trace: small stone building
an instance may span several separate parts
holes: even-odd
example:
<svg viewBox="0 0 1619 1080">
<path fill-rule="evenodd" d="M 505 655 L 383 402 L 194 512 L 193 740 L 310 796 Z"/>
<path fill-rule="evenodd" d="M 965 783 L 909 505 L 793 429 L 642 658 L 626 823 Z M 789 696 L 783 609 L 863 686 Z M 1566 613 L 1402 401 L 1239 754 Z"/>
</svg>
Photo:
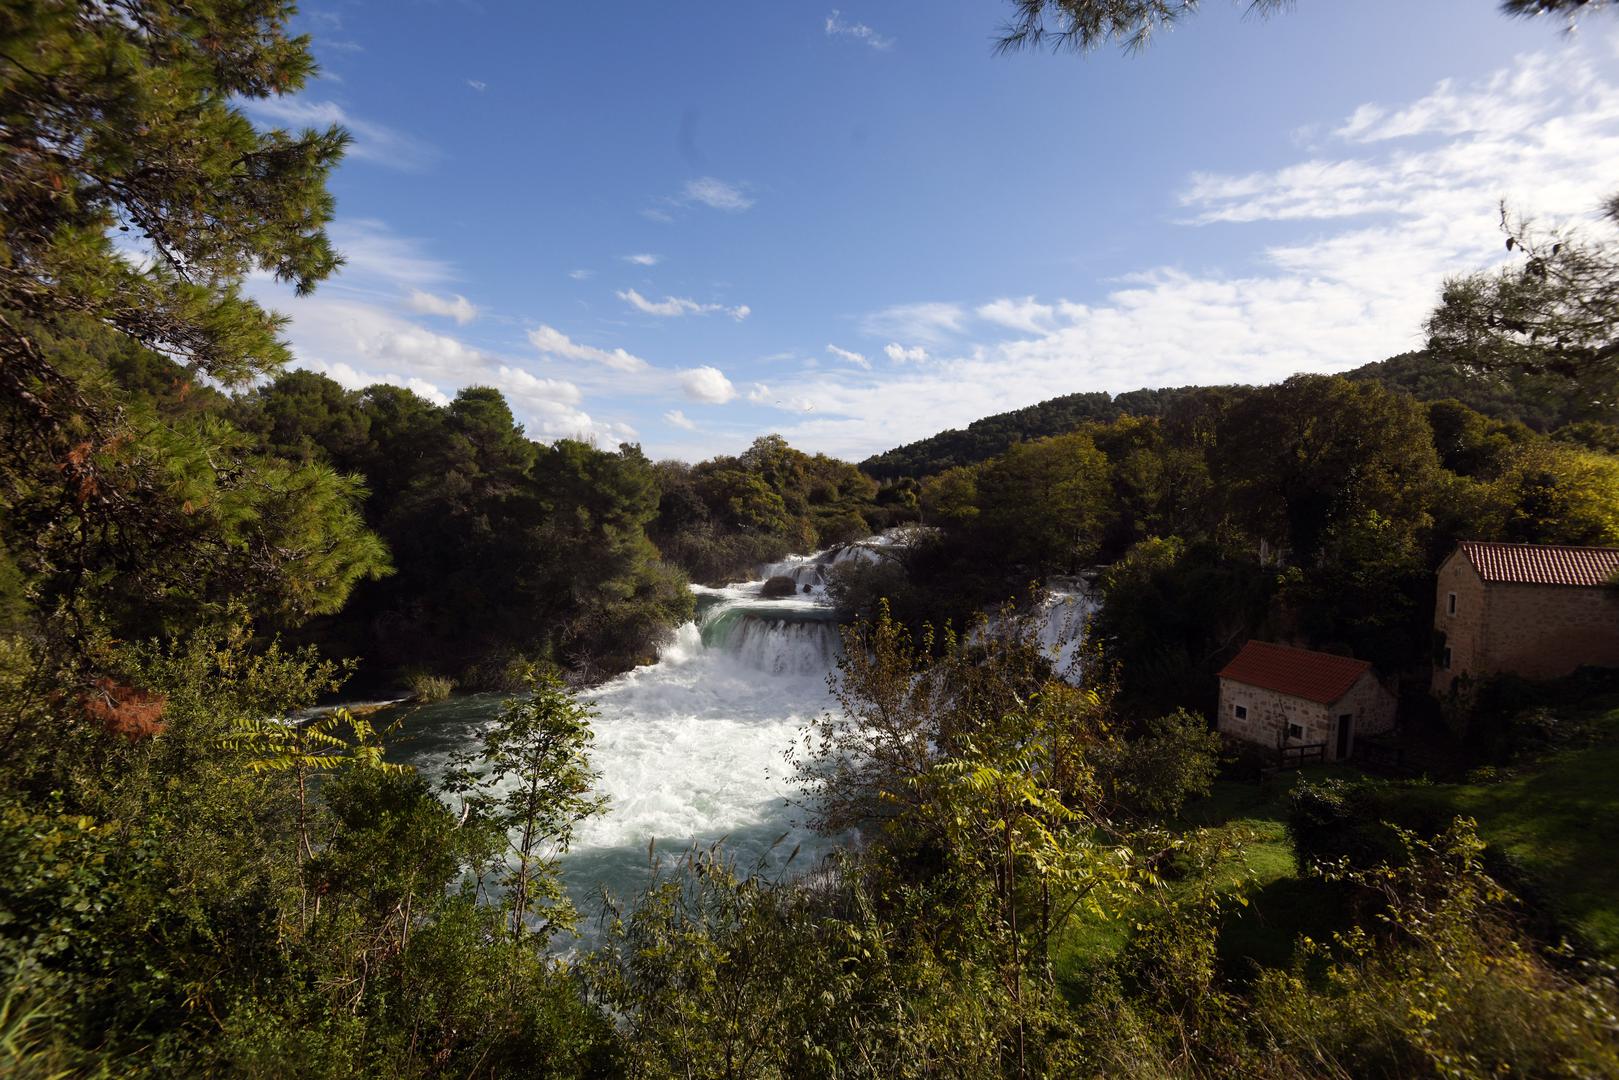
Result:
<svg viewBox="0 0 1619 1080">
<path fill-rule="evenodd" d="M 1324 760 L 1339 760 L 1352 756 L 1356 737 L 1389 732 L 1395 724 L 1397 702 L 1366 661 L 1277 644 L 1250 640 L 1233 660 L 1217 674 L 1220 681 L 1218 729 L 1229 736 L 1270 748 L 1324 745 Z"/>
<path fill-rule="evenodd" d="M 1556 678 L 1585 665 L 1619 667 L 1619 589 L 1613 582 L 1619 571 L 1619 549 L 1464 541 L 1438 568 L 1434 626 L 1437 634 L 1433 689 L 1436 694 L 1447 694 L 1459 678 L 1511 672 L 1529 678 Z"/>
</svg>

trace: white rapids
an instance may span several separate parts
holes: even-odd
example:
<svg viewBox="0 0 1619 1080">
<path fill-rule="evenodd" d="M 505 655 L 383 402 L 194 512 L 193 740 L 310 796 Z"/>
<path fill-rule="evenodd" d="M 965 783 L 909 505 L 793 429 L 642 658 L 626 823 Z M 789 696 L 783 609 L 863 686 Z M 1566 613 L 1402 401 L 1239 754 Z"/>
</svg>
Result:
<svg viewBox="0 0 1619 1080">
<path fill-rule="evenodd" d="M 742 872 L 784 873 L 810 868 L 837 843 L 808 829 L 794 800 L 789 754 L 805 725 L 835 705 L 827 685 L 841 647 L 834 610 L 825 593 L 826 571 L 838 561 L 879 558 L 881 549 L 897 540 L 890 535 L 761 567 L 761 579 L 715 588 L 692 586 L 698 602 L 697 620 L 681 626 L 653 664 L 623 674 L 583 695 L 596 709 L 592 763 L 600 776 L 596 791 L 609 799 L 607 812 L 582 824 L 561 860 L 568 889 L 589 922 L 602 889 L 626 899 L 650 881 L 649 845 L 666 858 L 722 839 Z M 407 721 L 407 759 L 436 779 L 451 752 L 470 747 L 499 707 L 501 695 L 479 693 L 420 709 Z M 1074 615 L 1087 611 L 1088 599 L 1060 589 L 1051 595 L 1044 636 L 1065 661 L 1073 649 Z M 761 597 L 764 578 L 791 576 L 799 590 L 778 600 Z"/>
</svg>

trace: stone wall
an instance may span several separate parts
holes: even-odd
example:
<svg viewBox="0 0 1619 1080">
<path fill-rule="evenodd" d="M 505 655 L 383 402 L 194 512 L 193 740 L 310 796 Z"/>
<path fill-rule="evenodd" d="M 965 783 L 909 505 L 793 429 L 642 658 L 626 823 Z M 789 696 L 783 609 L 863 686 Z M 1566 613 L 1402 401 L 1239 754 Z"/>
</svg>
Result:
<svg viewBox="0 0 1619 1080">
<path fill-rule="evenodd" d="M 1352 715 L 1350 754 L 1356 737 L 1391 731 L 1396 720 L 1397 700 L 1368 670 L 1338 702 L 1326 705 L 1228 679 L 1221 679 L 1217 729 L 1224 734 L 1271 749 L 1325 742 L 1327 760 L 1336 759 L 1338 716 Z M 1295 736 L 1286 735 L 1289 724 L 1298 725 L 1303 733 Z M 1239 718 L 1234 711 L 1238 705 L 1246 709 L 1247 717 Z"/>
<path fill-rule="evenodd" d="M 1434 627 L 1442 633 L 1452 655 L 1449 670 L 1444 666 L 1443 655 L 1435 659 L 1432 687 L 1435 694 L 1446 695 L 1457 677 L 1477 673 L 1485 663 L 1486 651 L 1487 586 L 1461 550 L 1457 549 L 1440 567 L 1437 574 L 1437 590 Z M 1456 610 L 1453 616 L 1449 609 L 1451 593 L 1456 597 Z"/>
<path fill-rule="evenodd" d="M 1327 706 L 1229 679 L 1221 678 L 1218 730 L 1235 738 L 1269 748 L 1322 741 L 1310 733 L 1320 731 L 1327 723 Z M 1295 738 L 1286 738 L 1288 724 L 1298 724 L 1306 734 Z M 1234 711 L 1239 705 L 1246 710 L 1246 717 L 1239 718 Z"/>
<path fill-rule="evenodd" d="M 1353 754 L 1355 741 L 1361 737 L 1386 733 L 1393 730 L 1396 724 L 1398 704 L 1396 697 L 1369 671 L 1360 678 L 1345 697 L 1333 706 L 1330 712 L 1334 720 L 1328 758 L 1335 756 L 1337 735 L 1336 717 L 1348 714 L 1354 717 L 1351 728 L 1349 752 Z"/>
<path fill-rule="evenodd" d="M 1496 583 L 1488 584 L 1486 649 L 1480 670 L 1513 672 L 1531 678 L 1553 678 L 1571 673 L 1583 664 L 1619 668 L 1619 589 Z"/>
<path fill-rule="evenodd" d="M 1459 549 L 1439 567 L 1434 625 L 1443 635 L 1452 657 L 1448 671 L 1440 658 L 1435 667 L 1432 685 L 1435 694 L 1446 695 L 1457 677 L 1509 672 L 1532 678 L 1556 678 L 1585 665 L 1619 667 L 1619 589 L 1495 582 L 1486 584 Z M 1456 595 L 1456 613 L 1449 612 L 1449 596 Z"/>
</svg>

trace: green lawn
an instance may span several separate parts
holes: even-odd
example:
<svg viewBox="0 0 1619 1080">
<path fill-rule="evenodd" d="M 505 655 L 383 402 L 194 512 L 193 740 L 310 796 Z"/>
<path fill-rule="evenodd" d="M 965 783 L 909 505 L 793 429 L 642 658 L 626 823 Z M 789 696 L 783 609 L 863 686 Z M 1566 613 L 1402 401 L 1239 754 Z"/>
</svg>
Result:
<svg viewBox="0 0 1619 1080">
<path fill-rule="evenodd" d="M 1263 785 L 1219 780 L 1210 795 L 1188 807 L 1179 825 L 1186 828 L 1219 828 L 1240 844 L 1240 854 L 1213 867 L 1212 876 L 1222 892 L 1242 894 L 1248 901 L 1247 906 L 1233 905 L 1220 932 L 1219 956 L 1228 973 L 1240 980 L 1253 971 L 1255 963 L 1276 966 L 1288 964 L 1297 934 L 1325 935 L 1338 921 L 1337 907 L 1330 893 L 1318 883 L 1301 879 L 1286 828 L 1287 798 L 1299 774 L 1287 773 Z M 1127 944 L 1138 911 L 1126 910 L 1104 918 L 1087 914 L 1075 919 L 1053 944 L 1053 963 L 1061 983 L 1077 989 L 1085 972 L 1113 960 Z M 1314 778 L 1351 775 L 1350 771 L 1330 766 L 1305 770 L 1303 775 Z M 1182 880 L 1165 886 L 1173 892 L 1187 891 L 1194 883 Z"/>
<path fill-rule="evenodd" d="M 1532 898 L 1580 934 L 1591 948 L 1608 961 L 1619 960 L 1619 708 L 1608 703 L 1588 715 L 1592 743 L 1560 751 L 1513 770 L 1509 778 L 1498 782 L 1448 785 L 1413 785 L 1401 793 L 1415 811 L 1468 816 L 1477 821 L 1481 837 L 1528 873 L 1538 895 Z"/>
<path fill-rule="evenodd" d="M 1412 821 L 1440 821 L 1456 815 L 1473 817 L 1486 844 L 1507 856 L 1530 881 L 1529 900 L 1545 908 L 1561 924 L 1572 928 L 1594 952 L 1610 962 L 1619 961 L 1619 700 L 1607 699 L 1568 712 L 1588 733 L 1581 744 L 1525 762 L 1490 783 L 1397 782 L 1386 791 L 1392 815 Z M 1300 775 L 1313 779 L 1360 776 L 1354 769 L 1326 766 L 1283 775 L 1263 785 L 1221 780 L 1209 797 L 1187 808 L 1183 827 L 1222 828 L 1242 840 L 1242 853 L 1212 870 L 1221 889 L 1244 895 L 1247 906 L 1233 905 L 1222 927 L 1218 951 L 1227 975 L 1242 981 L 1258 967 L 1288 965 L 1300 933 L 1323 941 L 1347 919 L 1332 888 L 1299 875 L 1286 828 L 1287 796 Z M 1064 987 L 1077 991 L 1086 971 L 1112 961 L 1126 945 L 1139 912 L 1128 910 L 1102 917 L 1087 915 L 1075 919 L 1053 944 L 1053 964 Z M 1188 889 L 1188 882 L 1168 884 L 1170 890 Z"/>
</svg>

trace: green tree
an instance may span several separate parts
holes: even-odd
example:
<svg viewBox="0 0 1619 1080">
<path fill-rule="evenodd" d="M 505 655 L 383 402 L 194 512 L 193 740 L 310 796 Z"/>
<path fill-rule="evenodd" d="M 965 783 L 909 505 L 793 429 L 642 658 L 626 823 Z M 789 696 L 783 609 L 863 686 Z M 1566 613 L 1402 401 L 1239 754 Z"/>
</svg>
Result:
<svg viewBox="0 0 1619 1080">
<path fill-rule="evenodd" d="M 314 70 L 305 39 L 286 36 L 290 7 L 278 0 L 97 3 L 75 2 L 12 5 L 0 20 L 0 225 L 5 249 L 0 264 L 0 486 L 5 545 L 30 579 L 68 654 L 85 651 L 96 632 L 129 635 L 194 622 L 217 611 L 220 595 L 262 593 L 294 619 L 339 607 L 354 582 L 386 566 L 353 517 L 356 488 L 331 474 L 268 470 L 225 426 L 187 419 L 170 392 L 155 402 L 118 384 L 148 385 L 161 355 L 178 359 L 189 376 L 237 386 L 274 370 L 288 359 L 281 320 L 241 294 L 243 276 L 259 270 L 308 292 L 340 263 L 324 232 L 334 204 L 324 185 L 348 139 L 343 132 L 258 131 L 242 111 L 242 101 L 296 91 Z M 98 631 L 102 604 L 116 607 L 121 595 L 158 602 L 162 620 L 116 619 Z M 112 240 L 123 233 L 144 255 L 130 259 Z"/>
<path fill-rule="evenodd" d="M 1251 553 L 1228 552 L 1207 541 L 1190 545 L 1178 538 L 1142 540 L 1103 573 L 1101 580 L 1103 603 L 1091 630 L 1108 661 L 1119 664 L 1122 704 L 1136 715 L 1158 715 L 1184 705 L 1212 712 L 1218 683 L 1213 674 L 1263 625 L 1275 586 L 1275 574 L 1262 567 Z"/>
<path fill-rule="evenodd" d="M 291 461 L 324 461 L 348 471 L 364 472 L 364 451 L 370 440 L 368 411 L 361 408 L 360 394 L 346 390 L 324 374 L 294 369 L 280 374 L 273 383 L 260 388 L 236 411 L 238 425 L 258 435 L 268 451 Z"/>
<path fill-rule="evenodd" d="M 972 467 L 958 466 L 926 478 L 921 485 L 920 504 L 929 523 L 957 526 L 971 523 L 980 513 L 976 470 Z"/>
<path fill-rule="evenodd" d="M 1522 424 L 1492 420 L 1453 398 L 1430 402 L 1427 407 L 1427 416 L 1442 466 L 1450 472 L 1467 477 L 1489 479 L 1498 476 L 1511 459 L 1516 448 L 1532 438 L 1530 430 Z"/>
<path fill-rule="evenodd" d="M 461 795 L 469 814 L 509 838 L 498 867 L 508 913 L 507 932 L 514 941 L 533 933 L 541 942 L 573 926 L 575 915 L 563 892 L 556 857 L 567 850 L 577 824 L 605 809 L 606 799 L 590 793 L 597 776 L 589 766 L 592 708 L 578 702 L 553 672 L 536 673 L 528 696 L 507 701 L 476 750 L 455 754 L 448 788 Z"/>
<path fill-rule="evenodd" d="M 1118 43 L 1131 52 L 1143 50 L 1157 34 L 1170 29 L 1199 10 L 1199 0 L 1010 0 L 1016 12 L 1003 31 L 997 46 L 1002 52 L 1043 46 L 1087 52 L 1105 43 Z M 1610 0 L 1498 0 L 1498 8 L 1507 15 L 1533 17 L 1553 14 L 1566 16 L 1571 27 L 1580 15 L 1595 13 L 1611 6 Z M 1232 0 L 1250 15 L 1264 16 L 1291 9 L 1295 0 Z"/>
<path fill-rule="evenodd" d="M 1609 546 L 1619 544 L 1619 458 L 1545 441 L 1524 448 L 1490 489 L 1502 539 L 1518 542 Z"/>
<path fill-rule="evenodd" d="M 979 515 L 975 528 L 986 545 L 993 546 L 1006 559 L 1031 565 L 1039 572 L 1072 570 L 1095 556 L 1112 509 L 1109 496 L 1107 460 L 1088 434 L 1079 432 L 1017 444 L 984 467 L 977 480 Z"/>
<path fill-rule="evenodd" d="M 1524 372 L 1573 384 L 1610 420 L 1619 408 L 1619 340 L 1613 328 L 1619 319 L 1619 254 L 1611 243 L 1601 243 L 1563 232 L 1535 230 L 1529 223 L 1510 224 L 1503 206 L 1502 225 L 1508 250 L 1520 252 L 1520 262 L 1500 269 L 1457 277 L 1446 281 L 1440 303 L 1427 322 L 1430 352 L 1469 371 Z M 1619 219 L 1619 195 L 1605 206 L 1609 220 Z"/>
<path fill-rule="evenodd" d="M 997 42 L 1000 52 L 1048 45 L 1055 49 L 1091 50 L 1104 43 L 1117 42 L 1131 51 L 1143 50 L 1154 36 L 1196 12 L 1199 0 L 1012 0 L 1015 13 Z M 1290 7 L 1292 0 L 1239 0 L 1249 12 L 1264 14 Z"/>
<path fill-rule="evenodd" d="M 236 718 L 229 733 L 220 740 L 221 749 L 245 755 L 244 768 L 257 773 L 288 772 L 296 779 L 297 810 L 295 859 L 299 867 L 304 923 L 308 921 L 308 888 L 304 881 L 304 865 L 316 855 L 311 833 L 310 781 L 318 776 L 350 769 L 368 769 L 387 774 L 405 773 L 409 767 L 384 761 L 384 750 L 368 720 L 340 707 L 311 720 Z"/>
<path fill-rule="evenodd" d="M 297 91 L 314 71 L 307 38 L 288 38 L 284 29 L 292 8 L 279 0 L 174 4 L 156 0 L 115 4 L 75 2 L 14 6 L 0 24 L 0 110 L 7 134 L 0 169 L 7 255 L 0 279 L 0 345 L 7 361 L 1 389 L 49 434 L 77 410 L 74 388 L 32 338 L 25 323 L 52 323 L 65 315 L 86 316 L 146 345 L 181 354 L 196 370 L 226 383 L 250 378 L 288 358 L 274 319 L 238 291 L 242 274 L 258 268 L 306 292 L 340 265 L 323 229 L 334 208 L 324 183 L 348 141 L 340 128 L 319 132 L 256 131 L 239 102 Z M 120 256 L 108 232 L 133 232 L 155 256 L 146 266 Z"/>
<path fill-rule="evenodd" d="M 1231 505 L 1250 536 L 1291 550 L 1293 561 L 1306 565 L 1317 556 L 1331 526 L 1374 511 L 1391 521 L 1401 534 L 1411 536 L 1428 525 L 1428 505 L 1438 473 L 1438 462 L 1426 418 L 1416 402 L 1373 385 L 1353 383 L 1337 376 L 1300 376 L 1254 391 L 1226 415 L 1213 459 L 1213 472 L 1222 478 Z"/>
</svg>

